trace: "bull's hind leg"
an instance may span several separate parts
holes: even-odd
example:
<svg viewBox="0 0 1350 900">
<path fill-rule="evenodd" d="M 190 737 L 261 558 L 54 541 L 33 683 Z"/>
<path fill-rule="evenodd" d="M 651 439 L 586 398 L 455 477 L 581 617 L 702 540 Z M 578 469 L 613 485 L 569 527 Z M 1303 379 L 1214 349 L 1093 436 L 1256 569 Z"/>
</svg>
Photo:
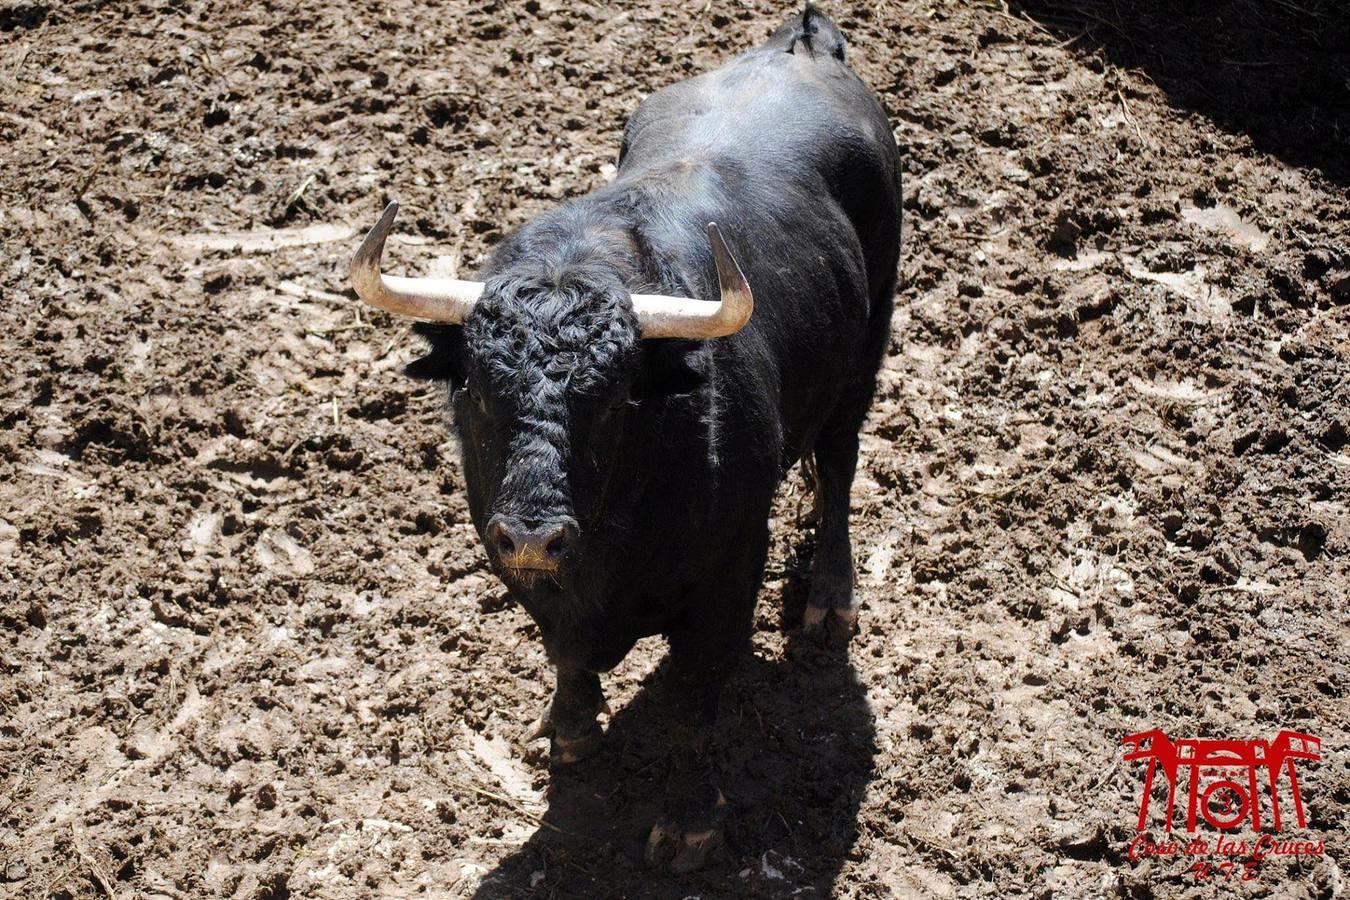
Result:
<svg viewBox="0 0 1350 900">
<path fill-rule="evenodd" d="M 856 626 L 856 611 L 854 599 L 854 569 L 849 528 L 851 487 L 855 472 L 859 445 L 857 425 L 862 420 L 860 415 L 835 428 L 822 433 L 817 440 L 814 451 L 816 466 L 816 499 L 819 515 L 811 584 L 803 624 L 807 631 L 823 631 L 831 643 L 847 643 Z"/>
<path fill-rule="evenodd" d="M 823 631 L 831 642 L 847 643 L 856 629 L 855 577 L 849 528 L 851 488 L 858 460 L 859 434 L 875 391 L 878 371 L 889 339 L 895 281 L 893 274 L 874 295 L 866 345 L 857 375 L 826 422 L 814 446 L 816 469 L 816 498 L 819 515 L 812 580 L 803 624 L 806 631 Z M 895 271 L 893 257 L 888 270 Z"/>
</svg>

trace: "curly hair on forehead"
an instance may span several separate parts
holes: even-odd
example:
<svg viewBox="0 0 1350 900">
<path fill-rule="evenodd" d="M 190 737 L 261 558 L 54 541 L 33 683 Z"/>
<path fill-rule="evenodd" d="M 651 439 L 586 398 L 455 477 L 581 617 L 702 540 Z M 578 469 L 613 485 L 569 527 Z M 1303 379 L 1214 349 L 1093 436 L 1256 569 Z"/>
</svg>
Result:
<svg viewBox="0 0 1350 900">
<path fill-rule="evenodd" d="M 587 393 L 600 392 L 639 353 L 640 327 L 628 293 L 610 268 L 572 266 L 560 272 L 522 272 L 519 266 L 488 281 L 482 298 L 465 324 L 466 344 L 495 387 L 508 391 L 531 388 L 541 379 L 569 384 L 572 390 Z"/>
</svg>

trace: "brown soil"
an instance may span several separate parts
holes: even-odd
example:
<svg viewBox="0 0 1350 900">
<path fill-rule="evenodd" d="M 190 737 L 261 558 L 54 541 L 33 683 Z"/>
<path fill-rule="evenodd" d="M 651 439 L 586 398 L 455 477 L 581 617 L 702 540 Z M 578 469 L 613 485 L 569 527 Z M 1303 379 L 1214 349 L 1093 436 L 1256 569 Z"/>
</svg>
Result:
<svg viewBox="0 0 1350 900">
<path fill-rule="evenodd" d="M 788 639 L 811 549 L 799 477 L 783 488 L 753 647 L 727 691 L 721 730 L 724 788 L 733 806 L 725 855 L 705 871 L 678 881 L 646 871 L 639 852 L 661 790 L 662 737 L 648 696 L 664 647 L 646 641 L 605 681 L 616 711 L 601 756 L 550 781 L 541 750 L 517 736 L 545 702 L 550 676 L 531 624 L 489 574 L 467 517 L 440 391 L 400 376 L 417 347 L 405 324 L 359 309 L 341 276 L 356 234 L 394 197 L 406 210 L 389 253 L 395 266 L 470 270 L 510 227 L 607 177 L 623 120 L 644 94 L 761 40 L 786 11 L 760 0 L 698 4 L 449 3 L 5 3 L 0 26 L 0 894 L 31 897 L 700 896 L 1336 896 L 1344 890 L 1350 791 L 1347 587 L 1350 564 L 1350 246 L 1344 46 L 1317 4 L 1268 3 L 1268 14 L 1303 29 L 1269 41 L 1252 15 L 1159 24 L 1127 3 L 944 4 L 840 1 L 827 9 L 850 35 L 856 67 L 884 98 L 905 153 L 907 236 L 894 333 L 854 495 L 863 627 L 845 660 Z M 1256 882 L 1194 885 L 1183 860 L 1127 861 L 1142 772 L 1121 760 L 1120 736 L 1154 726 L 1176 737 L 1269 737 L 1283 727 L 1320 735 L 1326 759 L 1301 771 L 1311 837 L 1325 841 L 1327 857 L 1266 861 Z"/>
</svg>

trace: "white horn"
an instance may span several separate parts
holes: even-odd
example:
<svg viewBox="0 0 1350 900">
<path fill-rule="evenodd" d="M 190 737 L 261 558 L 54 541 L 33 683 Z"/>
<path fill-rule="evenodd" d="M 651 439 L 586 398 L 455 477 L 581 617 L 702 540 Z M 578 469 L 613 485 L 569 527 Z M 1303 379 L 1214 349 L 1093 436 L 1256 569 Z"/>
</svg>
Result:
<svg viewBox="0 0 1350 900">
<path fill-rule="evenodd" d="M 714 255 L 720 290 L 720 301 L 715 303 L 688 298 L 657 295 L 632 295 L 633 305 L 639 319 L 642 338 L 667 338 L 706 339 L 731 335 L 740 330 L 750 320 L 753 310 L 753 295 L 742 271 L 726 245 L 716 224 L 710 221 L 706 230 Z"/>
<path fill-rule="evenodd" d="M 381 275 L 380 263 L 385 242 L 398 209 L 397 202 L 391 202 L 362 242 L 350 265 L 349 276 L 357 295 L 370 305 L 396 314 L 449 323 L 462 323 L 485 289 L 482 282 L 440 278 L 411 278 Z"/>
</svg>

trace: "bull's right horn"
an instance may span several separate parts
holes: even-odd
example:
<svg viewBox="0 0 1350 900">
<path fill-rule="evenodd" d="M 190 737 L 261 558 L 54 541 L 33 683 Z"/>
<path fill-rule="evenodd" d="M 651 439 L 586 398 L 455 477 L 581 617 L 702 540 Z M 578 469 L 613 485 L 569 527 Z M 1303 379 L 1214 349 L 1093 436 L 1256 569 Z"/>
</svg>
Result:
<svg viewBox="0 0 1350 900">
<path fill-rule="evenodd" d="M 349 271 L 350 280 L 358 296 L 368 304 L 391 313 L 447 323 L 463 323 L 484 290 L 483 282 L 441 278 L 411 278 L 383 275 L 379 268 L 385 242 L 398 209 L 397 202 L 391 202 L 365 238 L 352 260 Z"/>
<path fill-rule="evenodd" d="M 752 291 L 740 267 L 725 242 L 717 225 L 709 221 L 705 229 L 712 249 L 719 285 L 719 299 L 715 302 L 675 296 L 633 294 L 632 301 L 641 325 L 641 333 L 644 338 L 710 339 L 734 334 L 747 324 L 753 312 L 754 304 Z"/>
</svg>

